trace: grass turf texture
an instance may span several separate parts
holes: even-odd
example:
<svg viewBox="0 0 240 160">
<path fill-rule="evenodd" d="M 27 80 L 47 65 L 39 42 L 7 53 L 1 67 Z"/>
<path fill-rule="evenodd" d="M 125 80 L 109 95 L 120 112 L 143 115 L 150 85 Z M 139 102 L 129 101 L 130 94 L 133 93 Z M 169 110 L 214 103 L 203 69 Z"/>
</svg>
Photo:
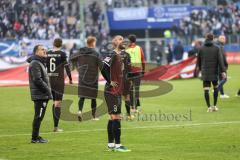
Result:
<svg viewBox="0 0 240 160">
<path fill-rule="evenodd" d="M 213 159 L 222 160 L 226 159 L 239 160 L 240 154 L 240 123 L 239 108 L 240 98 L 234 96 L 240 86 L 239 82 L 240 78 L 239 69 L 240 66 L 234 65 L 230 65 L 229 74 L 231 78 L 225 86 L 225 92 L 232 97 L 229 99 L 220 99 L 218 105 L 220 110 L 216 113 L 207 113 L 207 108 L 204 101 L 201 81 L 197 79 L 185 80 L 174 80 L 169 82 L 174 86 L 173 91 L 167 94 L 158 97 L 141 99 L 142 105 L 143 115 L 160 112 L 168 114 L 172 113 L 177 114 L 188 114 L 191 108 L 192 114 L 192 121 L 159 121 L 151 121 L 141 117 L 132 122 L 123 121 L 122 126 L 122 143 L 132 150 L 132 152 L 126 153 L 116 153 L 107 151 L 106 147 L 107 137 L 106 125 L 108 116 L 106 115 L 100 117 L 100 121 L 75 122 L 60 121 L 60 125 L 65 132 L 58 134 L 51 133 L 53 126 L 52 113 L 51 111 L 52 101 L 48 104 L 48 108 L 41 129 L 42 136 L 51 141 L 47 144 L 30 144 L 31 132 L 31 126 L 33 115 L 33 104 L 30 100 L 29 91 L 28 87 L 0 87 L 1 92 L 0 97 L 1 101 L 0 114 L 0 159 L 9 160 L 17 159 L 28 160 L 53 160 L 51 159 L 65 160 L 84 159 L 103 160 L 110 159 L 118 160 L 128 159 L 175 160 L 196 159 L 203 160 Z M 75 100 L 71 109 L 72 113 L 77 111 L 77 96 L 64 96 Z M 90 101 L 87 100 L 83 110 L 86 111 L 90 109 Z M 121 112 L 125 113 L 125 108 L 123 103 Z M 141 89 L 146 90 L 152 87 L 146 86 Z"/>
</svg>

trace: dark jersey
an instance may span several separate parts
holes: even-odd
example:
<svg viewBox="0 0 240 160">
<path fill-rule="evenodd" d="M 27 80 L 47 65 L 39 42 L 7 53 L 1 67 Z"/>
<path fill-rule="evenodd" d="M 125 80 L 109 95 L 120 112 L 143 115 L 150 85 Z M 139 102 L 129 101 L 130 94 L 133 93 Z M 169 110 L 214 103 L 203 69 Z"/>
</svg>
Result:
<svg viewBox="0 0 240 160">
<path fill-rule="evenodd" d="M 110 64 L 110 80 L 116 82 L 117 82 L 118 86 L 116 87 L 112 87 L 110 92 L 113 94 L 119 95 L 122 94 L 123 86 L 123 65 L 122 61 L 121 56 L 120 54 L 114 53 L 114 54 L 111 59 Z"/>
<path fill-rule="evenodd" d="M 122 94 L 123 88 L 124 87 L 123 82 L 123 75 L 124 65 L 123 63 L 121 54 L 118 54 L 114 52 L 113 53 L 112 57 L 106 57 L 103 62 L 103 66 L 101 72 L 103 76 L 107 82 L 107 85 L 110 85 L 111 81 L 117 82 L 118 86 L 116 87 L 111 87 L 109 90 L 111 94 L 117 95 Z"/>
<path fill-rule="evenodd" d="M 110 62 L 111 58 L 110 57 L 106 57 L 103 61 L 103 63 L 101 64 L 103 64 L 101 69 L 101 73 L 104 78 L 107 82 L 109 85 L 111 81 L 110 76 Z"/>
<path fill-rule="evenodd" d="M 50 78 L 57 78 L 59 80 L 64 80 L 64 69 L 65 67 L 70 80 L 72 79 L 71 76 L 70 70 L 67 62 L 67 58 L 66 53 L 60 50 L 58 51 L 53 51 L 51 50 L 47 52 L 47 71 Z"/>
<path fill-rule="evenodd" d="M 130 56 L 127 52 L 123 51 L 122 50 L 121 54 L 120 54 L 123 65 L 123 77 L 124 79 L 122 80 L 126 81 L 129 80 L 129 74 L 131 70 L 131 60 Z"/>
</svg>

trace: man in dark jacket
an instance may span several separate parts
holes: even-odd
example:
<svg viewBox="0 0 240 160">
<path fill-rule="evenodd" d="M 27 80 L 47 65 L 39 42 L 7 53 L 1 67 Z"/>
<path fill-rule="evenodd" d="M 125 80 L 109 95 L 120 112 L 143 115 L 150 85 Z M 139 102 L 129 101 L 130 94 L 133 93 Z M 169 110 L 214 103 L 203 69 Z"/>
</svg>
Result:
<svg viewBox="0 0 240 160">
<path fill-rule="evenodd" d="M 27 60 L 30 64 L 28 74 L 29 72 L 29 81 L 31 96 L 32 101 L 34 101 L 34 106 L 35 112 L 34 116 L 32 133 L 32 138 L 31 142 L 34 143 L 46 143 L 49 141 L 39 136 L 39 131 L 41 123 L 44 117 L 47 105 L 49 99 L 52 99 L 52 97 L 49 80 L 46 69 L 45 60 L 47 55 L 44 46 L 40 45 L 36 45 L 38 46 L 35 46 L 33 51 L 34 55 Z"/>
<path fill-rule="evenodd" d="M 220 49 L 221 54 L 223 57 L 224 65 L 227 71 L 228 68 L 228 65 L 226 57 L 226 52 L 225 54 L 224 46 L 226 42 L 226 39 L 224 35 L 220 35 L 222 36 L 219 36 L 218 41 L 218 45 Z M 219 73 L 219 84 L 218 89 L 220 92 L 220 98 L 229 98 L 229 96 L 224 93 L 223 85 L 226 83 L 227 79 L 228 78 L 224 79 L 223 78 L 221 74 L 222 73 Z"/>
<path fill-rule="evenodd" d="M 98 68 L 100 68 L 101 64 L 101 59 L 100 61 L 99 55 L 95 49 L 96 47 L 96 38 L 91 36 L 90 35 L 87 39 L 87 47 L 81 48 L 79 52 L 71 57 L 71 61 L 76 62 L 77 62 L 79 77 L 78 91 L 79 99 L 79 104 L 78 102 L 79 110 L 78 115 L 79 121 L 82 121 L 82 111 L 84 103 L 85 98 L 91 99 L 91 104 L 93 120 L 99 120 L 96 116 L 96 109 L 97 103 L 96 105 L 96 100 L 98 89 Z"/>
<path fill-rule="evenodd" d="M 216 106 L 217 105 L 218 91 L 218 75 L 219 71 L 221 73 L 223 78 L 225 79 L 226 77 L 226 69 L 225 69 L 223 60 L 219 47 L 215 46 L 213 43 L 214 35 L 210 33 L 209 32 L 206 36 L 206 40 L 204 46 L 199 49 L 197 64 L 199 70 L 201 71 L 202 75 L 203 85 L 205 98 L 207 105 L 208 109 L 207 112 L 217 111 L 218 110 Z M 212 84 L 214 88 L 214 105 L 211 109 L 210 105 L 210 101 L 209 92 L 211 85 Z"/>
</svg>

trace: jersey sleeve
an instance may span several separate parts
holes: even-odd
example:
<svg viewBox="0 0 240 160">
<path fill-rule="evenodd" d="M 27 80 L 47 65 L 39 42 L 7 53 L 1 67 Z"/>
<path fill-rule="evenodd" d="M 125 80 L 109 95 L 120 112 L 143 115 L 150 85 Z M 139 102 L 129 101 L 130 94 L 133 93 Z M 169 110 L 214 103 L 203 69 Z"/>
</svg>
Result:
<svg viewBox="0 0 240 160">
<path fill-rule="evenodd" d="M 72 81 L 72 79 L 70 67 L 68 62 L 67 61 L 67 57 L 65 52 L 62 52 L 62 62 L 65 68 L 67 74 L 70 81 Z"/>
<path fill-rule="evenodd" d="M 143 73 L 145 70 L 145 60 L 144 53 L 141 47 L 141 55 L 142 69 Z"/>
</svg>

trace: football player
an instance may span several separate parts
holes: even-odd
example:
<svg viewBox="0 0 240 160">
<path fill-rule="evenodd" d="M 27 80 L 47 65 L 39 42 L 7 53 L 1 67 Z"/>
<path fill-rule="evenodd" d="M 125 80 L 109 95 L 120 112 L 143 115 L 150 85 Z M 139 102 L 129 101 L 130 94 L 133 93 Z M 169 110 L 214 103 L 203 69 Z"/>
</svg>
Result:
<svg viewBox="0 0 240 160">
<path fill-rule="evenodd" d="M 65 80 L 64 71 L 64 67 L 65 69 L 69 79 L 69 83 L 72 84 L 72 80 L 70 68 L 68 63 L 66 53 L 61 50 L 62 46 L 62 39 L 58 38 L 57 37 L 54 41 L 53 45 L 53 49 L 47 52 L 47 69 L 50 80 L 54 104 L 53 103 L 52 110 L 54 123 L 54 127 L 53 131 L 56 132 L 60 132 L 64 130 L 58 128 L 59 120 L 61 113 L 61 104 L 63 96 L 64 90 L 64 78 Z"/>
</svg>

